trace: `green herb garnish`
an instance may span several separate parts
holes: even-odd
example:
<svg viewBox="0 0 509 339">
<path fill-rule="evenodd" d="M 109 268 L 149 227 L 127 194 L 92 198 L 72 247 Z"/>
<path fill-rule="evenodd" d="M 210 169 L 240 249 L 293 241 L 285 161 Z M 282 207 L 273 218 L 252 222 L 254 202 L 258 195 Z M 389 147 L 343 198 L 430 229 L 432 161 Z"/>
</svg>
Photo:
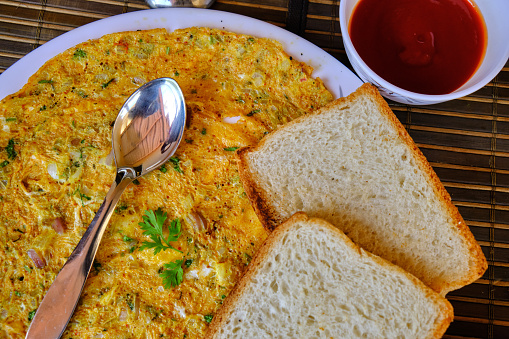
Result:
<svg viewBox="0 0 509 339">
<path fill-rule="evenodd" d="M 210 314 L 209 315 L 205 315 L 204 318 L 205 322 L 210 323 L 212 320 L 214 316 L 215 315 Z"/>
<path fill-rule="evenodd" d="M 184 260 L 174 260 L 176 261 L 164 264 L 165 269 L 158 275 L 163 278 L 163 284 L 164 288 L 168 289 L 180 285 L 183 280 L 183 270 L 181 266 L 183 261 Z"/>
<path fill-rule="evenodd" d="M 28 317 L 28 321 L 30 321 L 34 318 L 36 311 L 37 310 L 33 310 L 29 312 Z"/>
<path fill-rule="evenodd" d="M 252 110 L 249 114 L 248 112 L 247 116 L 253 116 L 255 114 L 260 112 L 262 110 L 258 109 L 254 109 L 256 110 Z"/>
<path fill-rule="evenodd" d="M 167 218 L 167 213 L 158 208 L 155 212 L 151 210 L 145 211 L 145 215 L 143 217 L 144 222 L 140 222 L 139 224 L 144 231 L 143 234 L 149 236 L 152 241 L 144 241 L 140 249 L 150 248 L 154 248 L 154 255 L 157 255 L 161 250 L 172 249 L 180 253 L 183 253 L 181 251 L 173 247 L 170 243 L 176 241 L 179 237 L 181 233 L 181 224 L 179 219 L 173 219 L 168 227 L 169 234 L 165 239 L 163 232 L 163 227 L 164 223 Z"/>
<path fill-rule="evenodd" d="M 80 49 L 77 49 L 73 55 L 74 60 L 75 59 L 79 59 L 84 58 L 88 55 L 87 54 L 84 50 Z"/>
<path fill-rule="evenodd" d="M 171 156 L 169 160 L 173 166 L 174 170 L 178 172 L 178 173 L 182 173 L 182 171 L 179 164 L 180 163 L 180 159 L 178 157 L 174 156 L 172 158 Z"/>
<path fill-rule="evenodd" d="M 8 155 L 8 159 L 13 159 L 16 157 L 17 153 L 14 148 L 14 140 L 12 139 L 11 138 L 8 142 L 8 144 L 5 149 Z"/>
<path fill-rule="evenodd" d="M 227 147 L 222 149 L 226 150 L 224 151 L 235 151 L 241 147 Z"/>
<path fill-rule="evenodd" d="M 115 79 L 116 78 L 113 78 L 111 79 L 107 82 L 101 85 L 102 88 L 104 89 L 108 87 Z"/>
</svg>

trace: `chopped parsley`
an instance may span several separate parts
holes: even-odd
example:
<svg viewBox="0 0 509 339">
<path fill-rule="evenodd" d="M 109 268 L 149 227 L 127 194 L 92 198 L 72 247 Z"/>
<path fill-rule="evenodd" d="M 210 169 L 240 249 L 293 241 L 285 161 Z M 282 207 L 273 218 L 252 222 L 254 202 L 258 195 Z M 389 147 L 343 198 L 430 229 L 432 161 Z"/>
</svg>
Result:
<svg viewBox="0 0 509 339">
<path fill-rule="evenodd" d="M 207 323 L 211 323 L 212 319 L 213 319 L 214 315 L 210 314 L 204 316 L 204 321 Z"/>
<path fill-rule="evenodd" d="M 101 85 L 102 88 L 104 89 L 108 87 L 115 79 L 116 78 L 113 78 L 111 79 L 107 82 Z"/>
<path fill-rule="evenodd" d="M 186 261 L 185 259 L 184 265 L 187 267 L 185 268 L 189 268 L 193 262 L 193 261 L 192 259 L 188 259 Z"/>
<path fill-rule="evenodd" d="M 201 131 L 201 134 L 204 135 L 206 134 L 206 130 L 204 127 Z"/>
<path fill-rule="evenodd" d="M 29 312 L 28 315 L 28 321 L 30 321 L 34 318 L 36 311 L 37 310 L 33 310 Z"/>
<path fill-rule="evenodd" d="M 83 50 L 81 49 L 77 49 L 73 55 L 73 59 L 79 59 L 77 60 L 87 57 L 87 53 Z"/>
<path fill-rule="evenodd" d="M 124 211 L 128 209 L 128 206 L 125 204 L 122 204 L 118 205 L 115 209 L 115 213 L 119 214 Z"/>
<path fill-rule="evenodd" d="M 158 169 L 163 173 L 166 173 L 167 171 L 167 169 L 164 164 Z"/>
<path fill-rule="evenodd" d="M 262 110 L 258 109 L 254 109 L 256 110 L 252 110 L 249 114 L 248 112 L 247 116 L 253 116 L 255 114 L 260 112 Z"/>
<path fill-rule="evenodd" d="M 10 162 L 6 160 L 0 163 L 0 168 L 2 168 L 8 165 L 9 163 Z"/>
<path fill-rule="evenodd" d="M 235 151 L 241 147 L 225 147 L 227 148 L 223 148 L 223 150 L 228 151 Z"/>
<path fill-rule="evenodd" d="M 5 149 L 8 155 L 8 159 L 15 159 L 15 158 L 17 155 L 17 153 L 14 148 L 14 140 L 12 139 L 11 138 L 8 142 L 8 144 Z"/>
<path fill-rule="evenodd" d="M 183 173 L 180 167 L 180 159 L 178 157 L 174 156 L 169 159 L 173 167 L 173 169 L 179 173 Z"/>
</svg>

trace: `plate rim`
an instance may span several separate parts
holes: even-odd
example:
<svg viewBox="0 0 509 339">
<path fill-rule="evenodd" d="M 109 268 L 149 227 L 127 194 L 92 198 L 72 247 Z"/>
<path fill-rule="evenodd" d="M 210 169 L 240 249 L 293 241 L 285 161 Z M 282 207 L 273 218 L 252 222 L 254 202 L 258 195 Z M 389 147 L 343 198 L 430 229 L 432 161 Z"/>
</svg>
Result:
<svg viewBox="0 0 509 339">
<path fill-rule="evenodd" d="M 94 21 L 65 33 L 43 44 L 20 59 L 0 74 L 0 100 L 19 91 L 28 81 L 29 77 L 53 57 L 82 42 L 92 39 L 96 39 L 107 34 L 141 29 L 164 28 L 171 32 L 176 29 L 196 26 L 215 28 L 237 33 L 274 39 L 281 43 L 285 52 L 297 60 L 305 63 L 313 67 L 312 77 L 319 77 L 324 83 L 327 89 L 337 98 L 350 94 L 362 84 L 362 80 L 338 60 L 319 47 L 301 37 L 282 28 L 261 20 L 239 14 L 210 9 L 188 8 L 162 8 L 143 10 L 120 14 Z"/>
</svg>

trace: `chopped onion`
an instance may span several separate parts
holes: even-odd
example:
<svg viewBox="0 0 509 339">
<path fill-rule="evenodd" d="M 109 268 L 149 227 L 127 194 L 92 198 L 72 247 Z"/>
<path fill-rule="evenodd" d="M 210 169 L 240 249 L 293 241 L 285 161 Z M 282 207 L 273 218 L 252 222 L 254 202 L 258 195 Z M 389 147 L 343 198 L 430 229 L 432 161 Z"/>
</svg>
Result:
<svg viewBox="0 0 509 339">
<path fill-rule="evenodd" d="M 134 76 L 133 81 L 136 84 L 140 84 L 140 85 L 145 83 L 146 81 L 143 79 L 139 77 L 135 77 Z"/>
<path fill-rule="evenodd" d="M 49 165 L 48 163 L 47 169 L 48 173 L 53 179 L 57 180 L 61 179 L 59 177 L 57 165 L 54 163 L 50 163 Z"/>
<path fill-rule="evenodd" d="M 64 232 L 65 226 L 65 222 L 63 218 L 59 217 L 58 217 L 53 221 L 52 226 L 52 228 L 59 234 L 63 234 Z"/>
<path fill-rule="evenodd" d="M 69 178 L 68 182 L 70 183 L 74 183 L 75 182 L 81 178 L 81 175 L 83 171 L 83 167 L 81 165 Z"/>
<path fill-rule="evenodd" d="M 135 315 L 135 319 L 137 319 L 139 315 L 140 301 L 140 299 L 137 294 L 135 297 L 134 308 Z"/>
<path fill-rule="evenodd" d="M 74 151 L 70 151 L 69 153 L 72 160 L 74 161 L 78 161 L 82 156 L 80 152 Z M 71 143 L 72 145 L 72 142 Z"/>
<path fill-rule="evenodd" d="M 202 232 L 206 230 L 206 222 L 201 215 L 197 212 L 192 212 L 187 215 L 185 219 L 193 228 L 195 232 Z"/>
<path fill-rule="evenodd" d="M 189 270 L 191 271 L 187 271 L 185 275 L 186 279 L 193 279 L 198 280 L 199 278 L 197 270 Z"/>
<path fill-rule="evenodd" d="M 127 310 L 123 308 L 121 312 L 120 313 L 119 317 L 119 321 L 124 321 L 126 320 L 128 315 Z"/>
<path fill-rule="evenodd" d="M 223 121 L 224 123 L 233 124 L 237 123 L 242 117 L 240 116 L 235 116 L 233 117 L 227 117 L 223 118 Z"/>
<path fill-rule="evenodd" d="M 42 259 L 34 249 L 29 249 L 27 253 L 28 255 L 32 260 L 37 268 L 42 268 L 46 266 L 46 263 L 43 257 Z"/>
<path fill-rule="evenodd" d="M 113 162 L 114 158 L 113 150 L 111 150 L 109 154 L 105 157 L 104 157 L 99 160 L 99 164 L 111 167 L 113 166 Z"/>
<path fill-rule="evenodd" d="M 186 316 L 185 309 L 184 307 L 179 305 L 175 305 L 175 311 L 177 311 L 181 318 L 185 318 Z"/>
</svg>

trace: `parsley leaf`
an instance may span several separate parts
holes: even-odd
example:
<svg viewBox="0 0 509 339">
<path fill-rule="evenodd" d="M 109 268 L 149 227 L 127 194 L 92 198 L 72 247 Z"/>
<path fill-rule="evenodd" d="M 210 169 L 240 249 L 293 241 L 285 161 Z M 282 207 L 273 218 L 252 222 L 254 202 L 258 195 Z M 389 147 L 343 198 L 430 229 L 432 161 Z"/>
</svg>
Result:
<svg viewBox="0 0 509 339">
<path fill-rule="evenodd" d="M 235 151 L 240 148 L 238 147 L 225 147 L 227 148 L 222 148 L 226 151 Z"/>
<path fill-rule="evenodd" d="M 172 220 L 168 228 L 169 233 L 167 238 L 164 237 L 163 228 L 164 223 L 167 218 L 167 213 L 158 208 L 155 212 L 151 210 L 145 211 L 145 215 L 143 217 L 144 222 L 140 222 L 139 224 L 144 231 L 143 234 L 149 236 L 152 241 L 144 241 L 140 249 L 150 248 L 154 248 L 154 255 L 157 255 L 161 250 L 172 249 L 180 253 L 183 253 L 172 246 L 170 242 L 176 241 L 179 237 L 181 233 L 181 224 L 179 219 Z"/>
<path fill-rule="evenodd" d="M 183 280 L 183 270 L 181 266 L 184 260 L 176 260 L 173 262 L 164 264 L 165 270 L 159 274 L 163 279 L 163 286 L 168 289 L 172 287 L 178 286 Z"/>
<path fill-rule="evenodd" d="M 14 140 L 12 139 L 10 139 L 6 148 L 5 149 L 8 155 L 8 159 L 13 159 L 16 157 L 17 153 L 14 148 Z"/>
</svg>

